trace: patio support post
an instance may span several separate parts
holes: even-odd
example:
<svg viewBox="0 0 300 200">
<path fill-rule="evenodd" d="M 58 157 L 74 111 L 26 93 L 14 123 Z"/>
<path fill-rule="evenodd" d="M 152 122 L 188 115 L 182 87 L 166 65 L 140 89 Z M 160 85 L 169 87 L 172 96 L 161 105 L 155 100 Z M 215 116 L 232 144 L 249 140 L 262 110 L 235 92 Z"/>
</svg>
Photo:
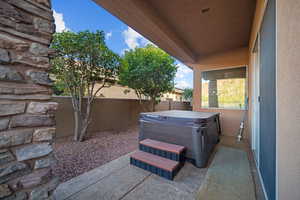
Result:
<svg viewBox="0 0 300 200">
<path fill-rule="evenodd" d="M 48 71 L 50 67 L 49 57 L 52 52 L 49 47 L 55 29 L 50 0 L 1 0 L 0 3 L 0 199 L 46 199 L 50 198 L 52 192 L 60 181 L 52 175 L 50 165 L 56 162 L 52 153 L 53 149 L 51 144 L 55 133 L 55 123 L 54 112 L 57 108 L 57 103 L 51 101 L 51 81 L 48 76 Z"/>
<path fill-rule="evenodd" d="M 193 107 L 193 111 L 198 111 L 201 107 L 202 102 L 201 104 L 202 98 L 201 100 L 202 94 L 202 84 L 201 71 L 195 67 L 197 67 L 198 66 L 193 66 L 194 80 L 193 79 L 194 84 L 193 95 L 192 105 Z"/>
<path fill-rule="evenodd" d="M 215 79 L 213 80 L 209 80 L 209 87 L 208 85 L 209 89 L 208 87 L 209 91 L 209 107 L 216 108 L 218 108 L 218 101 L 217 86 L 217 80 Z"/>
</svg>

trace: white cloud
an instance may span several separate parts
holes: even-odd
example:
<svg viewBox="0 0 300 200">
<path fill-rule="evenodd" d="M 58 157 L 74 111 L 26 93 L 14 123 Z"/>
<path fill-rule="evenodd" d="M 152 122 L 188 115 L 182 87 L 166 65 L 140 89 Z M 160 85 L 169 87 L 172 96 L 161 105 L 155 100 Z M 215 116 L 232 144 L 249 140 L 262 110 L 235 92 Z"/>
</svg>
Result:
<svg viewBox="0 0 300 200">
<path fill-rule="evenodd" d="M 176 87 L 184 89 L 185 88 L 192 88 L 193 76 L 193 70 L 189 68 L 189 67 L 178 61 L 177 60 L 177 65 L 178 67 L 175 79 L 175 85 Z"/>
<path fill-rule="evenodd" d="M 112 36 L 112 32 L 109 32 L 105 34 L 105 36 L 106 40 L 110 39 Z"/>
<path fill-rule="evenodd" d="M 181 81 L 176 81 L 176 82 L 175 86 L 182 89 L 187 88 L 192 88 L 192 87 L 188 82 L 184 80 L 179 80 Z"/>
<path fill-rule="evenodd" d="M 178 63 L 178 72 L 180 72 L 186 74 L 194 72 L 193 71 L 192 69 L 191 69 L 187 66 L 181 63 Z"/>
<path fill-rule="evenodd" d="M 176 78 L 180 79 L 184 78 L 187 74 L 189 74 L 193 72 L 190 68 L 185 65 L 181 63 L 178 63 L 178 67 L 176 75 Z"/>
<path fill-rule="evenodd" d="M 55 22 L 56 28 L 56 32 L 61 32 L 69 30 L 66 26 L 63 18 L 63 14 L 62 13 L 58 13 L 54 10 L 53 9 L 53 14 Z"/>
<path fill-rule="evenodd" d="M 151 43 L 151 42 L 138 33 L 134 30 L 132 28 L 128 27 L 127 29 L 122 32 L 125 42 L 129 49 L 133 49 L 137 47 L 141 47 Z"/>
</svg>

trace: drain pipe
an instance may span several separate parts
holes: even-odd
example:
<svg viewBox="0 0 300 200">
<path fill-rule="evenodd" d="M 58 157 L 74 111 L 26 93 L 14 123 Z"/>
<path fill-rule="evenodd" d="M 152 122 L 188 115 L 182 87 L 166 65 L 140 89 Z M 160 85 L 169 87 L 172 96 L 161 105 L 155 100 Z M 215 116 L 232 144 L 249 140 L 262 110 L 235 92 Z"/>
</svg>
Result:
<svg viewBox="0 0 300 200">
<path fill-rule="evenodd" d="M 245 122 L 247 117 L 248 105 L 248 98 L 247 96 L 245 103 L 245 109 L 243 117 L 240 123 L 240 127 L 237 135 L 237 141 L 240 142 L 243 140 L 244 129 L 245 127 Z"/>
</svg>

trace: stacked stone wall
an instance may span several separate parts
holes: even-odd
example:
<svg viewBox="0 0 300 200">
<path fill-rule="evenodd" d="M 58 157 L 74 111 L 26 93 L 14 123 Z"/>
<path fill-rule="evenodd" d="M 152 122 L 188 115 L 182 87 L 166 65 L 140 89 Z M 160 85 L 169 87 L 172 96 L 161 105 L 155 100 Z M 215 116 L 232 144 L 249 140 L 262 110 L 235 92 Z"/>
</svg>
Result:
<svg viewBox="0 0 300 200">
<path fill-rule="evenodd" d="M 50 165 L 56 162 L 52 152 L 52 142 L 55 132 L 55 123 L 54 112 L 57 108 L 57 103 L 51 101 L 51 81 L 48 76 L 48 71 L 50 67 L 49 60 L 49 56 L 53 53 L 49 48 L 50 43 L 55 29 L 50 0 L 1 0 L 0 3 L 0 199 L 14 199 L 21 200 L 25 199 L 38 200 L 51 198 L 51 194 L 59 182 L 58 178 L 52 176 Z"/>
</svg>

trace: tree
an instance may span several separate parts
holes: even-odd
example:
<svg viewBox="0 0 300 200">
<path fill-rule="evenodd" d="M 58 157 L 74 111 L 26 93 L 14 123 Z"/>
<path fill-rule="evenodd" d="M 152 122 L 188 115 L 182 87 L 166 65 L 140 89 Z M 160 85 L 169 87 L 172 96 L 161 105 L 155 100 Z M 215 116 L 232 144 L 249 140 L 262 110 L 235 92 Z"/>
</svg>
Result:
<svg viewBox="0 0 300 200">
<path fill-rule="evenodd" d="M 193 89 L 191 88 L 185 88 L 183 92 L 183 98 L 188 101 L 192 101 L 193 95 Z"/>
<path fill-rule="evenodd" d="M 54 85 L 53 83 L 52 88 L 54 95 L 59 96 L 70 96 L 70 93 L 69 93 L 67 88 L 64 82 L 64 81 L 57 79 L 54 77 L 53 76 L 53 75 L 56 76 L 53 74 L 49 74 L 52 75 L 52 78 L 50 75 L 50 77 L 53 81 Z"/>
<path fill-rule="evenodd" d="M 120 71 L 120 83 L 134 89 L 135 93 L 141 100 L 143 96 L 150 98 L 153 106 L 153 111 L 155 110 L 155 106 L 158 102 L 163 93 L 170 92 L 174 89 L 174 78 L 177 70 L 177 66 L 175 64 L 175 60 L 169 55 L 162 50 L 152 45 L 148 45 L 143 48 L 135 48 L 134 50 L 126 51 L 123 58 L 123 62 L 122 67 Z"/>
<path fill-rule="evenodd" d="M 114 80 L 116 80 L 118 74 L 120 63 L 120 58 L 110 50 L 108 48 L 105 43 L 104 34 L 102 31 L 96 31 L 95 33 L 87 31 L 77 32 L 79 33 L 69 32 L 55 33 L 51 47 L 56 50 L 56 54 L 51 61 L 52 65 L 52 74 L 54 74 L 56 80 L 61 84 L 67 88 L 67 91 L 71 96 L 74 113 L 75 124 L 74 131 L 74 140 L 79 141 L 83 140 L 91 120 L 91 110 L 93 102 L 95 98 L 102 88 L 109 87 Z M 95 89 L 95 83 L 102 83 L 99 88 Z M 84 100 L 84 95 L 87 98 Z"/>
</svg>

